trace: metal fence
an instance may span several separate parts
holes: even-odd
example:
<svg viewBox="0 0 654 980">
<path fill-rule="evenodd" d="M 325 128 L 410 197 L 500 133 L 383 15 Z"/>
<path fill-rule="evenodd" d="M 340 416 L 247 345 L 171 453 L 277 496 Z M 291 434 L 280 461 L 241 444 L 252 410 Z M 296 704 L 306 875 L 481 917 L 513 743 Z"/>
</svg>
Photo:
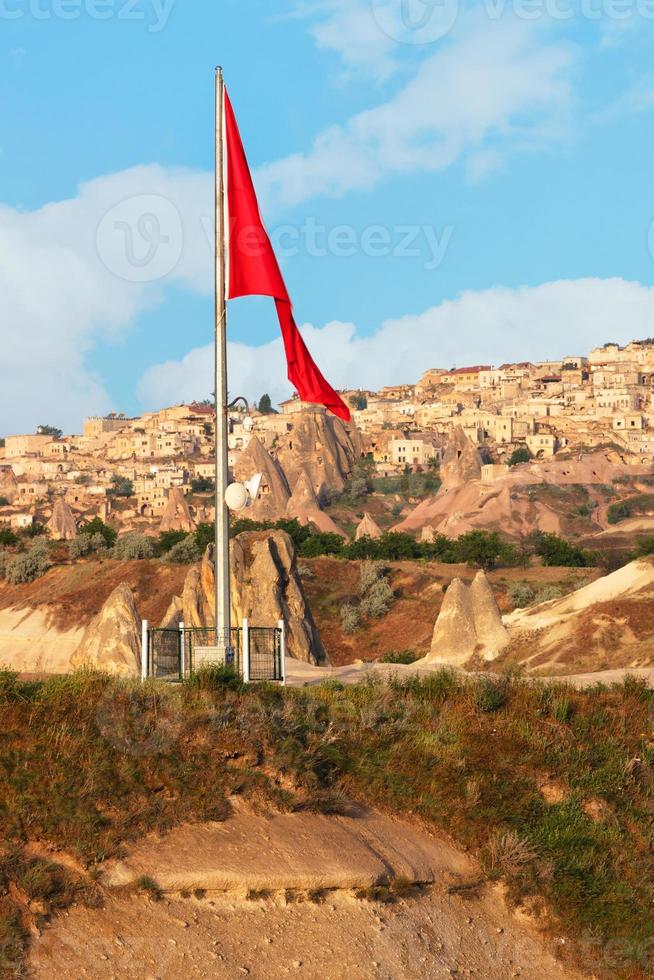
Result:
<svg viewBox="0 0 654 980">
<path fill-rule="evenodd" d="M 186 628 L 182 622 L 178 628 L 151 628 L 147 621 L 143 621 L 142 646 L 142 679 L 149 677 L 170 681 L 179 681 L 204 668 L 219 665 L 230 666 L 240 674 L 245 681 L 274 681 L 284 683 L 285 628 L 282 620 L 274 627 L 251 627 L 245 618 L 241 627 L 233 627 L 229 632 L 229 637 L 218 636 L 215 628 Z"/>
</svg>

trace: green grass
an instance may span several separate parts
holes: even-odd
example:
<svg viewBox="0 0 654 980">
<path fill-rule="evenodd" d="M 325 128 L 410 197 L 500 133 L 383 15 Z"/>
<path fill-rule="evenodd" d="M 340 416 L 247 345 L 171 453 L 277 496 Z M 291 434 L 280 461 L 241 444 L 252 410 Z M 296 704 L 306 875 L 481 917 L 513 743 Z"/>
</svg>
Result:
<svg viewBox="0 0 654 980">
<path fill-rule="evenodd" d="M 52 863 L 29 857 L 24 845 L 36 839 L 70 851 L 93 873 L 97 863 L 151 830 L 164 831 L 182 822 L 223 819 L 230 814 L 229 796 L 237 794 L 259 805 L 290 811 L 344 812 L 351 798 L 396 814 L 413 814 L 479 856 L 488 878 L 505 880 L 512 900 L 543 903 L 558 933 L 565 935 L 600 977 L 610 959 L 610 977 L 646 977 L 654 942 L 654 694 L 636 682 L 585 691 L 513 677 L 466 679 L 445 670 L 426 677 L 293 689 L 264 685 L 244 687 L 226 672 L 210 672 L 192 684 L 177 688 L 115 681 L 99 674 L 83 673 L 42 683 L 22 683 L 6 672 L 0 678 L 0 945 L 4 950 L 5 976 L 13 976 L 27 940 L 27 925 L 10 896 L 17 889 L 46 915 L 73 901 L 99 901 L 94 883 Z M 538 787 L 553 774 L 564 789 L 563 798 L 549 803 Z M 154 895 L 156 883 L 139 885 Z"/>
</svg>

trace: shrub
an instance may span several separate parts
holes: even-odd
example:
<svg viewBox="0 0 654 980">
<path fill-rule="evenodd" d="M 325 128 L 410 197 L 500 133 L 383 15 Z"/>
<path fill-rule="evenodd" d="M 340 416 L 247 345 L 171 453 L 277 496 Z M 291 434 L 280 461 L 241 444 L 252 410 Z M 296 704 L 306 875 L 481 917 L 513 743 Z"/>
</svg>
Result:
<svg viewBox="0 0 654 980">
<path fill-rule="evenodd" d="M 26 552 L 12 557 L 5 567 L 5 578 L 12 584 L 20 584 L 32 581 L 45 573 L 52 565 L 47 542 L 37 542 Z"/>
<path fill-rule="evenodd" d="M 363 596 L 371 586 L 375 584 L 384 574 L 383 568 L 378 562 L 370 561 L 365 561 L 362 565 L 360 571 L 360 577 L 359 594 Z"/>
<path fill-rule="evenodd" d="M 105 550 L 107 546 L 105 539 L 102 534 L 96 532 L 92 534 L 78 534 L 76 538 L 72 539 L 68 544 L 69 558 L 75 559 L 100 551 Z"/>
<path fill-rule="evenodd" d="M 590 567 L 595 563 L 595 559 L 591 552 L 578 548 L 556 534 L 537 531 L 531 537 L 536 553 L 541 557 L 544 565 L 549 566 Z"/>
<path fill-rule="evenodd" d="M 114 557 L 121 560 L 134 560 L 145 559 L 153 557 L 155 553 L 155 546 L 153 540 L 142 533 L 136 532 L 131 532 L 118 539 L 114 548 L 113 553 Z"/>
<path fill-rule="evenodd" d="M 162 560 L 170 563 L 181 564 L 191 564 L 199 560 L 201 556 L 195 540 L 192 536 L 187 536 L 172 547 L 163 555 Z"/>
<path fill-rule="evenodd" d="M 390 652 L 382 656 L 379 660 L 380 663 L 395 664 L 411 664 L 422 658 L 420 654 L 413 650 L 405 650 L 403 651 L 396 651 Z"/>
<path fill-rule="evenodd" d="M 639 539 L 637 543 L 637 556 L 645 556 L 654 554 L 654 535 L 648 535 Z"/>
<path fill-rule="evenodd" d="M 359 625 L 359 612 L 357 608 L 351 604 L 342 605 L 341 612 L 341 627 L 344 633 L 349 634 L 355 632 Z"/>
<path fill-rule="evenodd" d="M 7 564 L 11 561 L 14 556 L 10 553 L 0 548 L 0 578 L 4 578 L 6 576 L 6 572 Z"/>
<path fill-rule="evenodd" d="M 609 505 L 607 512 L 607 519 L 610 524 L 615 524 L 629 517 L 631 512 L 630 508 L 626 502 L 620 502 Z"/>
<path fill-rule="evenodd" d="M 369 486 L 367 480 L 363 478 L 358 478 L 353 480 L 350 486 L 350 493 L 353 498 L 360 498 L 368 495 L 369 491 Z"/>
<path fill-rule="evenodd" d="M 483 849 L 480 856 L 482 865 L 490 879 L 497 879 L 503 876 L 512 877 L 517 875 L 529 865 L 535 862 L 538 856 L 537 851 L 525 841 L 519 837 L 515 831 L 497 831 Z"/>
<path fill-rule="evenodd" d="M 116 541 L 117 537 L 117 532 L 112 528 L 106 524 L 98 517 L 81 525 L 78 530 L 78 534 L 83 534 L 92 535 L 100 534 L 103 538 L 107 547 L 112 547 Z"/>
<path fill-rule="evenodd" d="M 529 450 L 526 446 L 522 446 L 515 449 L 512 453 L 508 461 L 509 468 L 518 464 L 531 461 L 531 454 Z"/>
<path fill-rule="evenodd" d="M 34 523 L 22 529 L 20 533 L 24 538 L 33 538 L 46 535 L 46 529 L 44 525 L 38 522 L 34 522 Z"/>
<path fill-rule="evenodd" d="M 302 557 L 317 557 L 321 555 L 340 555 L 343 550 L 343 539 L 340 535 L 330 532 L 317 532 L 309 535 L 301 544 L 299 552 Z"/>
<path fill-rule="evenodd" d="M 214 482 L 212 479 L 205 477 L 196 477 L 191 482 L 191 486 L 192 492 L 197 494 L 210 492 L 214 490 Z"/>
<path fill-rule="evenodd" d="M 537 591 L 534 602 L 539 603 L 545 602 L 560 598 L 563 594 L 560 588 L 554 585 L 546 585 Z"/>
<path fill-rule="evenodd" d="M 14 532 L 7 528 L 0 528 L 0 545 L 7 546 L 15 546 L 19 543 L 19 539 Z"/>
<path fill-rule="evenodd" d="M 132 480 L 117 474 L 112 477 L 111 486 L 107 491 L 107 496 L 120 497 L 131 497 L 134 492 Z"/>
<path fill-rule="evenodd" d="M 532 588 L 526 583 L 515 583 L 509 588 L 508 593 L 509 598 L 514 608 L 519 608 L 527 606 L 534 601 L 535 594 Z"/>
<path fill-rule="evenodd" d="M 160 533 L 157 545 L 157 549 L 160 554 L 163 554 L 171 549 L 175 545 L 184 540 L 188 537 L 188 533 L 180 530 L 166 531 Z"/>
<path fill-rule="evenodd" d="M 483 712 L 488 713 L 493 713 L 497 711 L 505 705 L 507 696 L 507 682 L 506 678 L 484 677 L 474 683 L 472 690 L 474 705 Z"/>
<path fill-rule="evenodd" d="M 359 608 L 361 613 L 365 616 L 373 618 L 380 618 L 386 614 L 394 598 L 394 593 L 387 579 L 384 577 L 379 579 L 371 585 L 360 602 Z"/>
<path fill-rule="evenodd" d="M 379 618 L 387 613 L 394 596 L 393 591 L 386 576 L 386 572 L 382 565 L 376 562 L 365 562 L 361 568 L 359 592 L 360 598 L 359 611 L 361 615 L 373 618 Z"/>
<path fill-rule="evenodd" d="M 515 548 L 503 540 L 497 532 L 488 532 L 480 530 L 474 530 L 459 537 L 456 542 L 456 549 L 459 561 L 464 561 L 471 565 L 478 566 L 486 570 L 494 569 L 499 563 L 509 564 L 514 563 L 517 559 Z"/>
</svg>

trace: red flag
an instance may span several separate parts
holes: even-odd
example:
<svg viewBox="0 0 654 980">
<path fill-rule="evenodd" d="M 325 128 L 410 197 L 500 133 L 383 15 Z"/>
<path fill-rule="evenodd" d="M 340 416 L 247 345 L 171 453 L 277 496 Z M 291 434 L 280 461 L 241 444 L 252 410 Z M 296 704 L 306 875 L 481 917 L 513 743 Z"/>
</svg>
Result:
<svg viewBox="0 0 654 980">
<path fill-rule="evenodd" d="M 323 376 L 311 356 L 294 321 L 291 302 L 275 255 L 261 217 L 255 191 L 234 113 L 228 96 L 225 90 L 224 107 L 226 156 L 226 183 L 227 285 L 227 299 L 250 295 L 266 295 L 274 298 L 284 344 L 289 378 L 303 401 L 321 404 L 346 421 L 350 421 L 350 412 L 344 402 Z"/>
</svg>

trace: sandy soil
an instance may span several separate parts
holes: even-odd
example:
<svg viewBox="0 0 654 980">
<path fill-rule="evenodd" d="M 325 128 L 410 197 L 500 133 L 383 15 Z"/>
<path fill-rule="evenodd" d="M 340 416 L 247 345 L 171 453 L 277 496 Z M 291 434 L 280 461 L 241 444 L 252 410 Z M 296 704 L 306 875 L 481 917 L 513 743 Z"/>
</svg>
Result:
<svg viewBox="0 0 654 980">
<path fill-rule="evenodd" d="M 339 666 L 359 660 L 373 661 L 387 653 L 410 649 L 421 655 L 429 651 L 435 622 L 443 600 L 443 588 L 457 576 L 470 585 L 477 570 L 464 564 L 452 564 L 403 561 L 385 563 L 390 571 L 390 579 L 396 598 L 386 616 L 366 623 L 365 628 L 348 635 L 341 630 L 340 611 L 344 604 L 356 598 L 360 579 L 360 563 L 324 557 L 316 559 L 299 559 L 299 565 L 308 568 L 312 575 L 303 577 L 303 584 L 318 628 L 332 663 Z M 502 611 L 511 609 L 506 590 L 514 582 L 527 582 L 536 591 L 544 585 L 555 585 L 565 592 L 601 574 L 600 569 L 552 568 L 536 566 L 528 568 L 501 568 L 490 573 L 489 579 Z"/>
<path fill-rule="evenodd" d="M 511 644 L 504 656 L 545 672 L 574 668 L 575 672 L 648 666 L 654 662 L 654 563 L 648 560 L 633 562 L 562 598 L 524 609 L 517 610 L 503 619 L 511 634 Z"/>
<path fill-rule="evenodd" d="M 32 944 L 28 975 L 45 980 L 68 980 L 85 977 L 100 980 L 166 980 L 249 976 L 267 980 L 288 975 L 310 978 L 404 980 L 445 976 L 475 976 L 485 980 L 571 978 L 581 976 L 562 965 L 557 955 L 566 947 L 560 938 L 541 935 L 527 917 L 509 911 L 498 886 L 477 885 L 479 874 L 471 858 L 409 823 L 360 812 L 356 820 L 305 815 L 263 818 L 241 812 L 223 825 L 178 828 L 165 841 L 143 841 L 112 874 L 117 885 L 125 871 L 151 874 L 158 881 L 175 887 L 190 861 L 196 886 L 233 885 L 232 890 L 166 894 L 159 900 L 110 886 L 105 907 L 96 911 L 77 906 L 59 916 Z M 402 869 L 409 882 L 431 870 L 433 881 L 388 905 L 357 896 L 348 859 L 351 853 L 354 868 L 367 875 L 381 871 L 392 880 Z M 301 886 L 262 894 L 267 874 L 272 885 L 280 885 L 279 868 L 285 869 L 285 884 Z M 332 889 L 310 899 L 306 887 L 330 881 Z M 251 875 L 261 888 L 246 898 L 243 887 Z M 224 877 L 224 866 L 231 866 L 237 877 Z M 239 861 L 235 848 L 244 847 Z"/>
</svg>

